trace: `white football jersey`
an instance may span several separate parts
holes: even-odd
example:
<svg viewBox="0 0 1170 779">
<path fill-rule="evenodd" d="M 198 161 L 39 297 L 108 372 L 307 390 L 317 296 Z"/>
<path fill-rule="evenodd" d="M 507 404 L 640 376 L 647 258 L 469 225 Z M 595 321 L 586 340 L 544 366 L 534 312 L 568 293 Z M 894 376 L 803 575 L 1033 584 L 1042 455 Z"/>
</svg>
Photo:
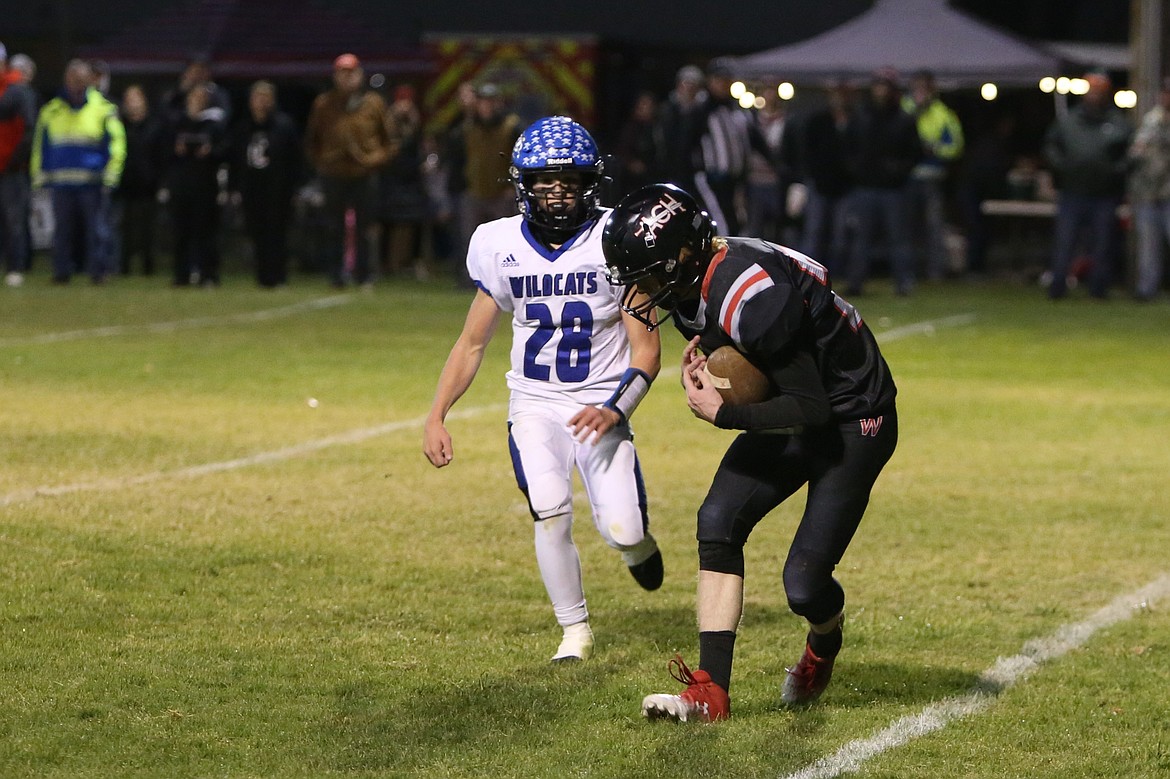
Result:
<svg viewBox="0 0 1170 779">
<path fill-rule="evenodd" d="M 629 344 L 620 306 L 623 287 L 611 285 L 605 277 L 601 242 L 602 228 L 608 209 L 558 250 L 549 250 L 532 235 L 523 216 L 516 215 L 479 225 L 470 239 L 467 266 L 471 279 L 494 299 L 501 310 L 512 312 L 513 339 L 507 384 L 515 396 L 570 399 L 583 405 L 603 404 L 612 395 L 629 363 Z"/>
</svg>

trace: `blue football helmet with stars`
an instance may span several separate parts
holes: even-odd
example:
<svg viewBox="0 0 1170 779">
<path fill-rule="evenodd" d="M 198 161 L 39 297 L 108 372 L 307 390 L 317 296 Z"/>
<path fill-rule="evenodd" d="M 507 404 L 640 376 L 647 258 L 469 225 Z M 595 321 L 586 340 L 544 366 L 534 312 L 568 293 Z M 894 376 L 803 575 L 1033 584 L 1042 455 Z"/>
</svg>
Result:
<svg viewBox="0 0 1170 779">
<path fill-rule="evenodd" d="M 525 129 L 514 145 L 509 173 L 516 192 L 517 204 L 522 215 L 533 226 L 564 233 L 574 232 L 594 218 L 600 210 L 600 194 L 604 165 L 594 139 L 584 127 L 566 116 L 550 116 L 538 120 Z M 575 199 L 570 207 L 561 199 L 546 192 L 536 193 L 534 186 L 541 174 L 571 173 L 565 184 L 575 188 Z"/>
</svg>

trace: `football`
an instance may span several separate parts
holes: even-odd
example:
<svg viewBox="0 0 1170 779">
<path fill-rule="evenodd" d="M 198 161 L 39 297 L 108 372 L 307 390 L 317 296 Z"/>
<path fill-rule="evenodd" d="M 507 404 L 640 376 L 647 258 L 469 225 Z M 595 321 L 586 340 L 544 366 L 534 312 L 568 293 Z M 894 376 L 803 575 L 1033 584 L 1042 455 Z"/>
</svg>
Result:
<svg viewBox="0 0 1170 779">
<path fill-rule="evenodd" d="M 716 349 L 708 356 L 704 372 L 723 398 L 724 402 L 730 405 L 743 405 L 761 402 L 771 396 L 771 385 L 769 379 L 739 351 L 733 346 L 727 345 Z"/>
</svg>

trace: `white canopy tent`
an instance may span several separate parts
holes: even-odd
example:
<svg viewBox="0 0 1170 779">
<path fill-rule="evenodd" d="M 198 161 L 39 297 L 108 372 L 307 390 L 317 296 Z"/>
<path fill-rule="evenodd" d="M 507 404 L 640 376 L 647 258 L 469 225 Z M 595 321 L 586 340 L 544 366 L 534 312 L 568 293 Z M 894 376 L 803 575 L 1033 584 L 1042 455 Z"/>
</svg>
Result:
<svg viewBox="0 0 1170 779">
<path fill-rule="evenodd" d="M 1008 86 L 1035 85 L 1041 77 L 1060 74 L 1062 62 L 1061 58 L 1015 35 L 989 25 L 949 6 L 945 0 L 878 0 L 870 10 L 822 34 L 800 42 L 744 56 L 720 58 L 719 63 L 727 65 L 739 80 L 786 82 L 809 85 L 822 84 L 835 79 L 865 80 L 877 69 L 891 66 L 906 74 L 921 70 L 931 70 L 942 88 L 975 86 L 989 81 Z"/>
</svg>

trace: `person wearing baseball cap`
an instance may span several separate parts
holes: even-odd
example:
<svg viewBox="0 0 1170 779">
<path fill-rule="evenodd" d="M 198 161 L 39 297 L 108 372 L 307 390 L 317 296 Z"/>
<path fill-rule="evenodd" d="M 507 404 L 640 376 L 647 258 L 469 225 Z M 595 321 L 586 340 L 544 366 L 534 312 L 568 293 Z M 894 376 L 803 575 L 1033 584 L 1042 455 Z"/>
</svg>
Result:
<svg viewBox="0 0 1170 779">
<path fill-rule="evenodd" d="M 364 89 L 364 73 L 357 55 L 344 52 L 333 60 L 333 88 L 317 97 L 313 104 L 306 128 L 305 141 L 307 157 L 321 179 L 328 235 L 326 268 L 332 286 L 340 288 L 352 281 L 362 286 L 373 282 L 367 242 L 364 237 L 372 221 L 377 195 L 375 173 L 390 160 L 395 150 L 386 119 L 386 103 L 378 93 Z M 347 226 L 347 215 L 353 213 L 353 222 Z"/>
<path fill-rule="evenodd" d="M 459 255 L 465 254 L 468 241 L 479 225 L 515 214 L 517 210 L 515 190 L 509 180 L 509 160 L 514 144 L 524 128 L 520 117 L 506 108 L 504 95 L 498 83 L 487 79 L 476 82 L 475 99 L 471 116 L 463 123 L 460 133 L 460 152 L 463 164 L 462 171 L 466 185 L 460 206 L 459 243 Z"/>
<path fill-rule="evenodd" d="M 334 70 L 357 70 L 361 69 L 360 61 L 357 56 L 351 53 L 344 53 L 335 58 L 333 65 Z"/>
</svg>

